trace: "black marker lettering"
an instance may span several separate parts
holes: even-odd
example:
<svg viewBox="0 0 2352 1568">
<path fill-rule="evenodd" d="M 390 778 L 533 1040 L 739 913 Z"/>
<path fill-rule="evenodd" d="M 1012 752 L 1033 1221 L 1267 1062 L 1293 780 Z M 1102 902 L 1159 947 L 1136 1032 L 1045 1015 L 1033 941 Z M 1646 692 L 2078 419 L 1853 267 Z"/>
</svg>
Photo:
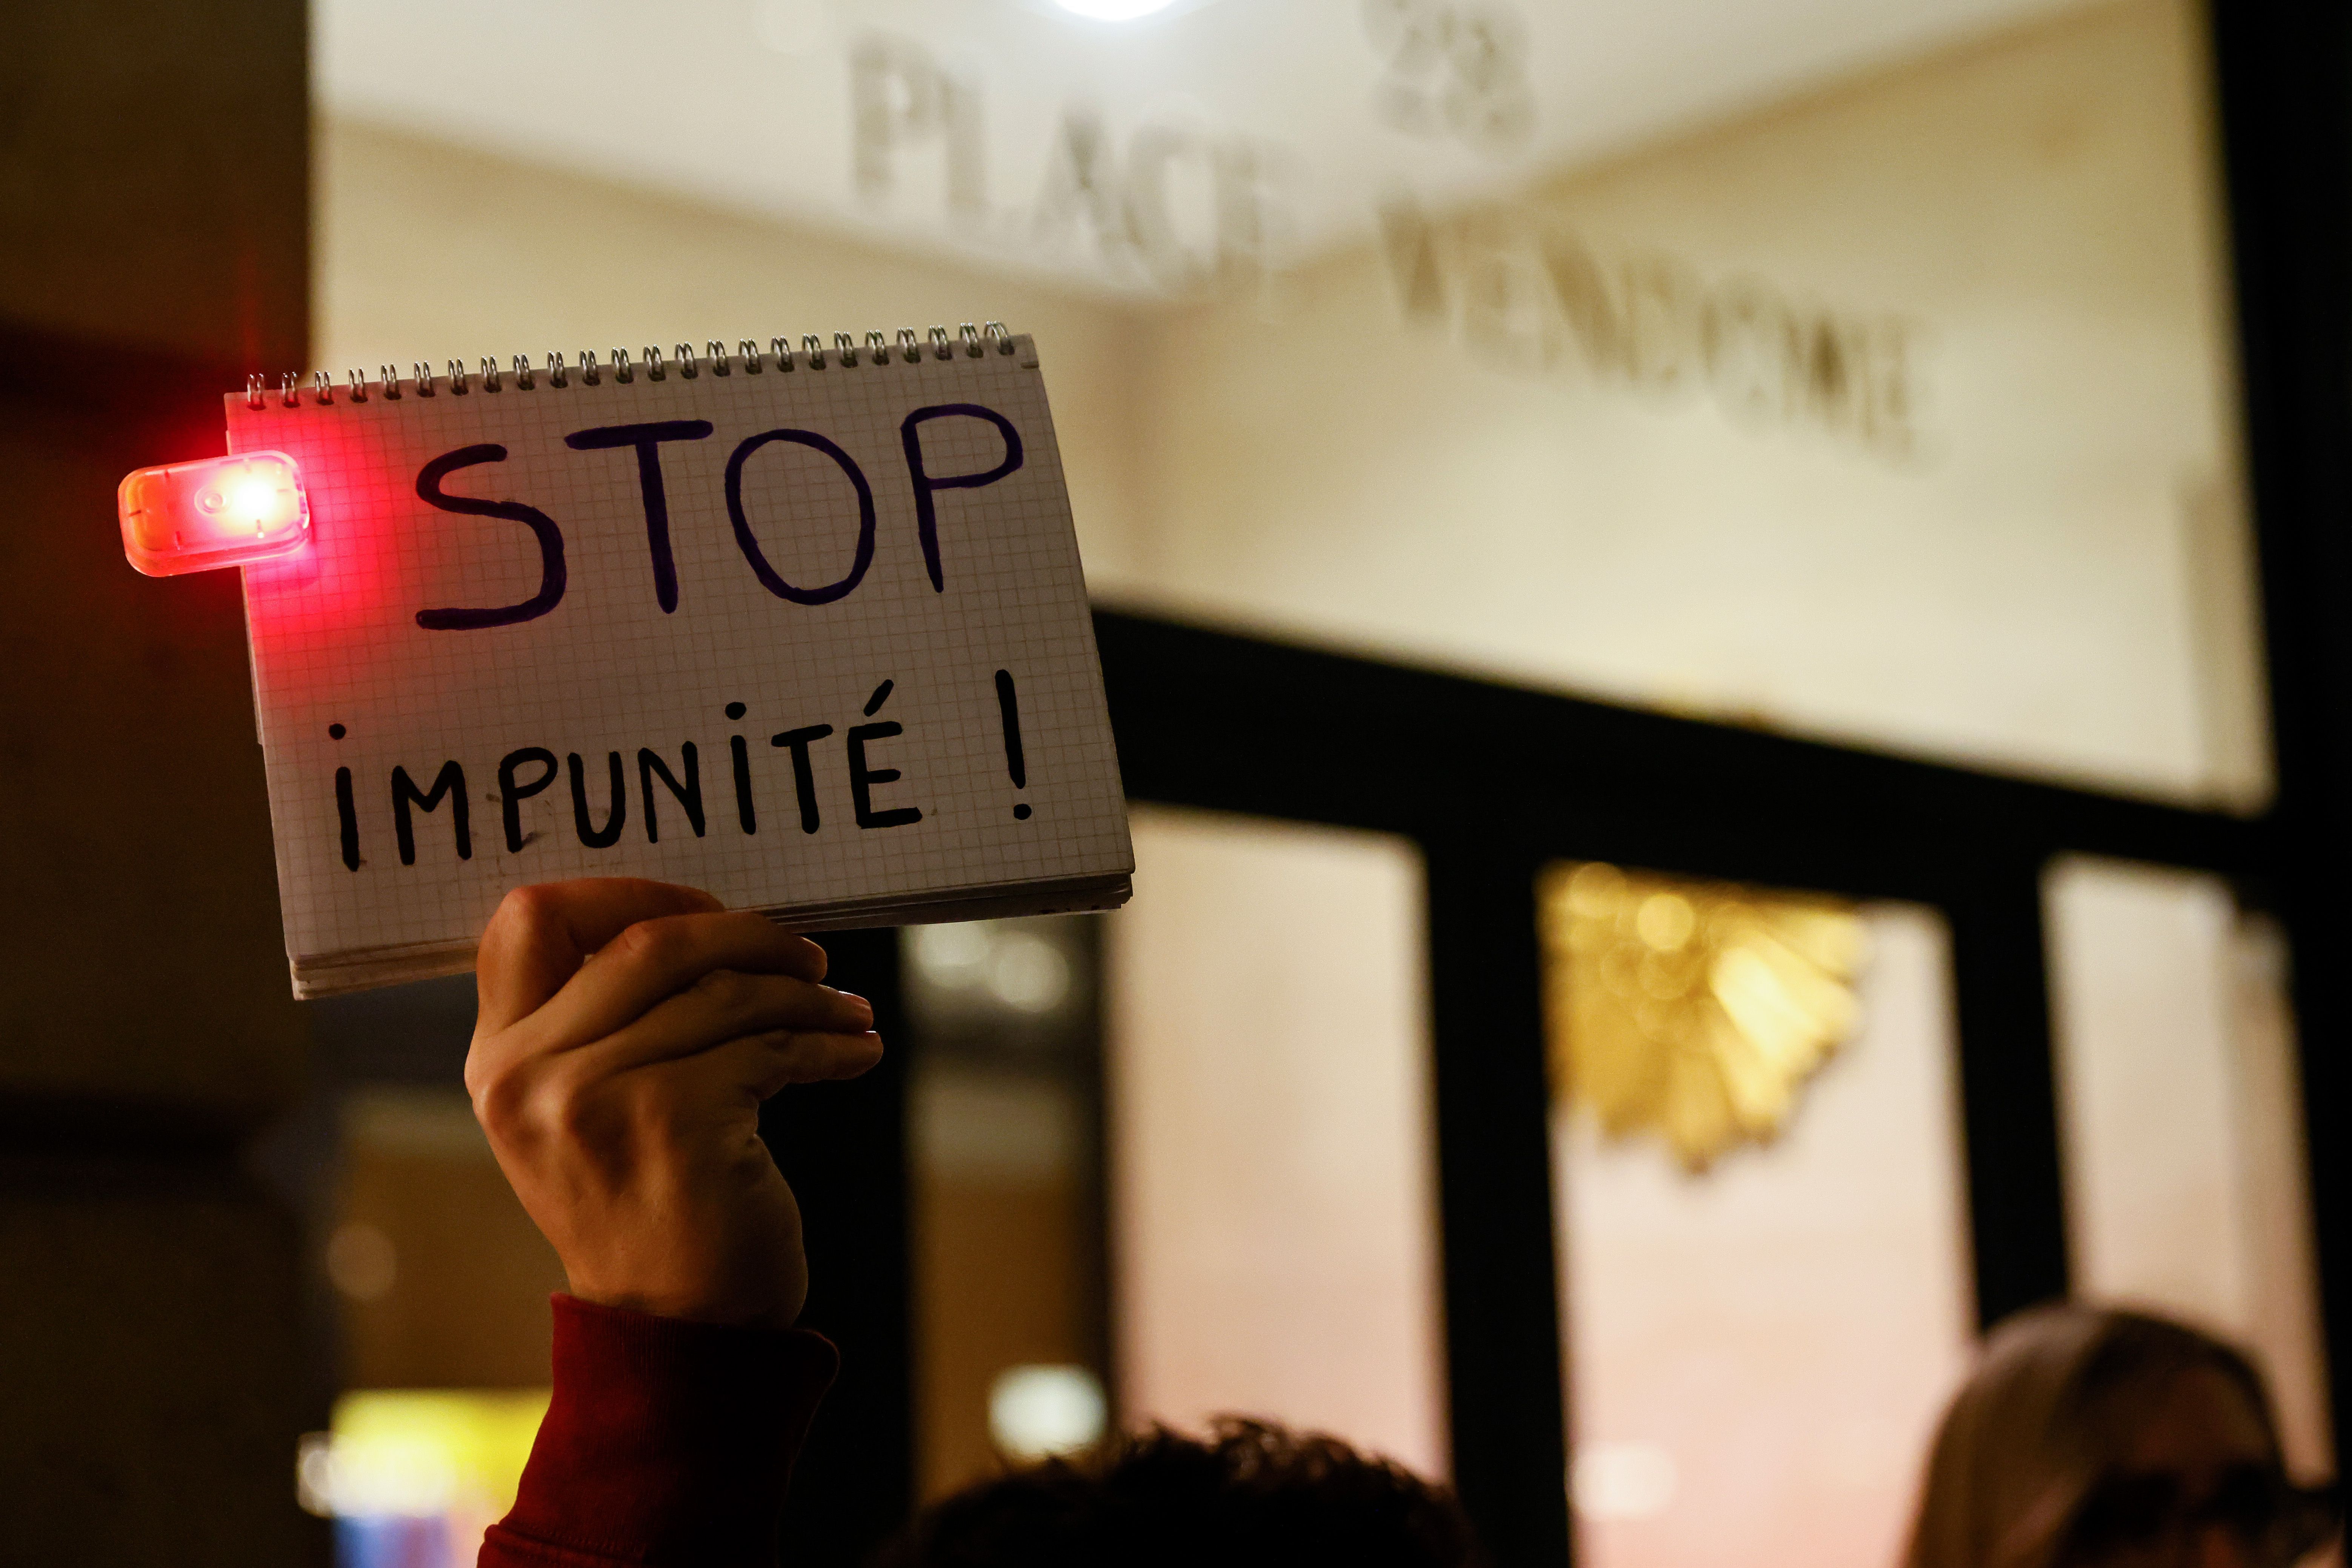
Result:
<svg viewBox="0 0 2352 1568">
<path fill-rule="evenodd" d="M 737 735 L 730 737 L 733 779 L 741 831 L 747 835 L 754 835 L 757 831 L 755 810 L 751 789 L 747 742 L 744 737 Z M 740 705 L 730 705 L 731 708 Z"/>
<path fill-rule="evenodd" d="M 864 716 L 870 717 L 887 702 L 894 688 L 895 680 L 886 678 L 872 693 L 863 709 Z"/>
<path fill-rule="evenodd" d="M 797 802 L 803 833 L 813 833 L 819 830 L 820 817 L 809 750 L 810 744 L 833 733 L 831 725 L 815 725 L 779 734 L 772 737 L 772 745 L 791 748 Z"/>
<path fill-rule="evenodd" d="M 736 446 L 724 472 L 726 502 L 738 547 L 763 586 L 779 598 L 804 605 L 826 604 L 844 597 L 856 588 L 871 564 L 876 546 L 877 513 L 871 488 L 857 464 L 839 446 L 823 435 L 803 430 L 779 429 L 751 437 Z M 846 575 L 824 587 L 803 589 L 788 583 L 773 570 L 750 524 L 742 502 L 742 471 L 747 461 L 761 446 L 777 440 L 804 445 L 831 458 L 849 478 L 858 497 L 859 527 L 853 562 Z"/>
<path fill-rule="evenodd" d="M 902 775 L 895 768 L 869 769 L 866 765 L 866 744 L 868 738 L 880 739 L 903 734 L 902 727 L 895 722 L 852 727 L 846 733 L 851 789 L 857 823 L 861 829 L 882 828 L 915 823 L 922 819 L 920 810 L 909 806 L 879 811 L 871 809 L 870 785 L 897 781 Z"/>
<path fill-rule="evenodd" d="M 1008 775 L 1016 789 L 1026 789 L 1025 758 L 1020 727 L 1017 693 L 1013 678 L 1008 671 L 1001 669 L 995 672 L 994 682 L 999 703 Z M 1027 821 L 1034 813 L 1027 802 L 1018 802 L 1012 809 L 1016 821 Z"/>
<path fill-rule="evenodd" d="M 1024 465 L 1024 446 L 1016 429 L 1006 417 L 978 404 L 958 403 L 920 408 L 908 414 L 901 424 L 902 444 L 916 498 L 919 538 L 929 578 L 935 591 L 943 591 L 943 573 L 937 531 L 935 492 L 944 489 L 982 487 L 1006 477 Z M 934 477 L 926 473 L 919 426 L 928 421 L 950 416 L 978 418 L 994 424 L 1005 444 L 1005 457 L 996 467 L 982 472 Z"/>
<path fill-rule="evenodd" d="M 422 610 L 415 614 L 417 624 L 426 630 L 472 630 L 520 623 L 548 613 L 562 601 L 567 580 L 562 535 L 555 523 L 543 512 L 518 502 L 488 500 L 446 495 L 440 487 L 443 479 L 457 469 L 506 460 L 509 450 L 503 445 L 486 444 L 458 449 L 430 461 L 419 472 L 415 488 L 419 498 L 439 510 L 460 515 L 499 517 L 526 524 L 533 531 L 541 549 L 542 574 L 541 589 L 531 599 L 513 605 L 492 608 L 443 608 Z"/>
<path fill-rule="evenodd" d="M 669 537 L 667 500 L 658 448 L 663 442 L 708 438 L 714 431 L 710 422 L 700 420 L 681 420 L 587 429 L 565 435 L 565 444 L 577 451 L 635 447 L 657 601 L 665 613 L 674 612 L 679 598 Z"/>
<path fill-rule="evenodd" d="M 429 792 L 420 792 L 404 766 L 395 766 L 392 773 L 391 789 L 398 848 L 403 865 L 415 864 L 415 839 L 410 807 L 412 802 L 423 811 L 433 812 L 445 796 L 450 800 L 456 848 L 459 860 L 471 860 L 469 804 L 461 765 L 449 759 L 439 771 Z"/>
<path fill-rule="evenodd" d="M 533 747 L 515 750 L 502 758 L 499 768 L 499 789 L 505 843 L 509 853 L 520 852 L 527 841 L 521 827 L 520 802 L 545 790 L 556 777 L 558 767 L 554 754 L 547 748 Z M 542 770 L 535 780 L 526 784 L 518 782 L 518 767 L 534 761 L 541 765 Z"/>
<path fill-rule="evenodd" d="M 339 817 L 341 859 L 348 871 L 357 872 L 361 863 L 359 832 L 353 793 L 352 769 L 346 766 L 337 768 L 335 788 Z"/>
<path fill-rule="evenodd" d="M 682 787 L 661 757 L 651 749 L 640 748 L 637 758 L 648 842 L 659 842 L 653 785 L 656 776 L 682 807 L 696 837 L 705 836 L 705 820 L 697 747 L 690 740 L 681 746 L 686 783 Z"/>
<path fill-rule="evenodd" d="M 1019 721 L 1017 692 L 1013 679 L 1007 670 L 995 671 L 994 681 L 999 705 L 1008 774 L 1016 788 L 1025 788 L 1025 759 Z"/>
<path fill-rule="evenodd" d="M 611 805 L 604 826 L 600 830 L 591 828 L 583 758 L 579 753 L 567 754 L 576 832 L 583 846 L 600 849 L 613 846 L 619 839 L 625 819 L 625 783 L 624 765 L 620 752 L 608 752 Z"/>
</svg>

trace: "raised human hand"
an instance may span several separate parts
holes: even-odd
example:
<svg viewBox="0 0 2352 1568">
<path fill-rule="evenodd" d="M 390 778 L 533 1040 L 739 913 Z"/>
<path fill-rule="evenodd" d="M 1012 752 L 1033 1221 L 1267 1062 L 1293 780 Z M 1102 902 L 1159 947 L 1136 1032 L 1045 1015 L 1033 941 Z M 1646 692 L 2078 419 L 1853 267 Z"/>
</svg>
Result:
<svg viewBox="0 0 2352 1568">
<path fill-rule="evenodd" d="M 789 1326 L 806 1298 L 807 1276 L 797 1203 L 757 1133 L 759 1103 L 789 1084 L 856 1077 L 878 1062 L 883 1050 L 866 1000 L 822 985 L 827 960 L 819 946 L 692 889 L 635 879 L 589 879 L 520 888 L 507 894 L 485 932 L 477 966 L 479 1014 L 464 1075 L 477 1115 L 511 1186 L 563 1263 L 572 1293 L 591 1301 L 705 1322 Z"/>
</svg>

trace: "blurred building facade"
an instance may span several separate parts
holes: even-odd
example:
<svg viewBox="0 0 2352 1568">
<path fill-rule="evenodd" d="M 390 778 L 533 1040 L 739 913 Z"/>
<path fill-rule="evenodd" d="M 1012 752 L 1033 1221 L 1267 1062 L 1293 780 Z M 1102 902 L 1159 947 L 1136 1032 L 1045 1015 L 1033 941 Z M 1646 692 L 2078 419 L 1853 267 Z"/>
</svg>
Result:
<svg viewBox="0 0 2352 1568">
<path fill-rule="evenodd" d="M 299 16 L 255 7 L 246 23 L 278 41 L 263 140 L 191 183 L 251 225 L 206 292 L 165 299 L 113 208 L 88 217 L 87 254 L 21 250 L 27 330 L 154 349 L 237 371 L 1000 319 L 1039 340 L 1091 584 L 1107 605 L 1743 726 L 2230 812 L 2259 812 L 2273 792 L 2204 16 L 2186 0 L 2110 0 L 2007 12 L 1756 100 L 1702 105 L 1605 150 L 1440 181 L 1410 148 L 1415 92 L 1442 129 L 1445 87 L 1353 6 L 1309 18 L 1360 62 L 1399 172 L 1353 223 L 1284 250 L 1265 231 L 1176 275 L 1008 266 L 936 236 L 776 214 L 645 169 L 635 172 L 329 91 L 312 130 L 307 286 L 301 230 Z M 1333 1429 L 1438 1474 L 1449 1468 L 1423 862 L 1406 839 L 1158 808 L 1138 814 L 1138 903 L 1084 938 L 1036 933 L 1073 977 L 1051 1006 L 957 1011 L 973 957 L 909 941 L 918 1475 L 933 1495 L 1014 1452 L 988 1409 L 1010 1373 L 1076 1368 L 1126 1422 L 1242 1409 Z M 1565 1092 L 1548 1111 L 1577 1550 L 1607 1568 L 1722 1561 L 1874 1564 L 1894 1555 L 1927 1430 L 1975 1336 L 1948 926 L 1925 904 L 1864 905 L 1856 1014 L 1779 1129 L 1690 1172 L 1657 1135 L 1607 1136 Z M 2297 1466 L 2331 1467 L 2290 1008 L 2276 929 L 2217 879 L 2080 860 L 2044 881 L 2074 1287 L 2188 1312 L 2255 1344 L 2272 1368 Z M 312 1111 L 344 1132 L 304 1234 L 245 1188 L 216 1209 L 258 1261 L 191 1241 L 152 1183 L 109 1210 L 59 1206 L 65 1158 L 131 1169 L 121 1133 L 80 1133 L 26 1166 L 23 1252 L 82 1282 L 152 1230 L 191 1254 L 233 1333 L 172 1309 L 169 1332 L 254 1339 L 224 1386 L 289 1391 L 250 1414 L 279 1548 L 237 1560 L 294 1560 L 293 1437 L 326 1421 L 279 1336 L 302 1276 L 338 1312 L 345 1386 L 526 1389 L 545 1264 L 448 1122 L 450 1039 L 402 1092 Z M 198 908 L 238 913 L 197 933 L 171 916 L 175 980 L 100 1016 L 28 986 L 21 1015 L 121 1046 L 68 1058 L 34 1025 L 0 1105 L 69 1103 L 99 1129 L 138 1103 L 221 1129 L 171 1169 L 207 1168 L 293 1098 L 301 1026 L 282 998 L 227 600 L 134 581 L 96 547 L 71 564 L 114 616 L 176 591 L 201 619 L 205 664 L 119 638 L 77 692 L 142 691 L 217 800 L 248 803 L 217 863 L 158 873 L 184 840 L 159 825 L 92 921 L 26 915 L 28 940 Z M 805 5 L 692 18 L 904 130 L 918 120 L 908 48 L 950 75 L 986 26 L 929 35 L 922 7 Z M 78 747 L 115 747 L 122 821 L 163 822 L 146 740 L 53 687 L 19 695 L 47 779 Z M 475 1291 L 436 1294 L 428 1227 L 470 1206 L 510 1281 L 444 1259 Z M 1073 164 L 1067 222 L 1097 241 L 1136 219 Z M 51 506 L 64 516 L 145 455 L 95 446 Z M 129 1379 L 37 1390 L 42 1408 L 153 1397 Z M 214 999 L 203 1051 L 162 1028 L 184 994 Z M 1114 156 L 1136 160 L 1141 109 L 1097 105 Z M 58 855 L 29 883 L 66 897 L 100 861 Z M 116 46 L 62 27 L 42 78 Z M 858 131 L 817 150 L 871 197 Z M 150 137 L 219 106 L 142 99 Z M 1515 148 L 1507 79 L 1471 122 Z M 373 1273 L 357 1225 L 413 1265 L 398 1286 Z M 58 143 L 27 141 L 12 179 L 50 180 Z M 86 1310 L 74 1283 L 32 1321 L 46 1334 Z M 935 83 L 927 127 L 957 125 L 953 87 Z M 974 1047 L 989 1021 L 1035 1053 Z M 53 1086 L 61 1059 L 120 1064 Z M 48 972 L 110 973 L 89 950 Z"/>
<path fill-rule="evenodd" d="M 1778 730 L 2225 810 L 2259 810 L 2271 788 L 2202 17 L 2179 0 L 2126 0 L 2016 21 L 1588 158 L 1470 192 L 1401 182 L 1360 234 L 1220 295 L 1197 277 L 1175 298 L 978 264 L 947 246 L 772 217 L 418 135 L 357 111 L 320 125 L 320 361 L 1003 318 L 1045 351 L 1091 583 L 1108 604 Z M 1411 844 L 1157 811 L 1139 819 L 1139 904 L 1109 923 L 1104 967 L 1112 1383 L 1121 1416 L 1194 1422 L 1232 1407 L 1333 1427 L 1438 1472 L 1447 1465 L 1417 860 Z M 1606 1139 L 1561 1104 L 1553 1153 L 1581 1549 L 1596 1563 L 1886 1561 L 1899 1538 L 1926 1433 L 1973 1339 L 1945 938 L 1932 910 L 1874 908 L 1860 1030 L 1799 1100 L 1785 1136 L 1689 1176 L 1654 1141 Z M 2084 864 L 2049 883 L 2078 1287 L 2174 1306 L 2257 1342 L 2276 1370 L 2300 1463 L 2329 1463 L 2281 980 L 2221 884 Z M 895 19 L 829 14 L 793 70 L 854 70 Z M 944 1260 L 933 1229 L 926 1312 L 1021 1287 Z M 921 1406 L 917 1425 L 976 1432 L 973 1414 Z"/>
</svg>

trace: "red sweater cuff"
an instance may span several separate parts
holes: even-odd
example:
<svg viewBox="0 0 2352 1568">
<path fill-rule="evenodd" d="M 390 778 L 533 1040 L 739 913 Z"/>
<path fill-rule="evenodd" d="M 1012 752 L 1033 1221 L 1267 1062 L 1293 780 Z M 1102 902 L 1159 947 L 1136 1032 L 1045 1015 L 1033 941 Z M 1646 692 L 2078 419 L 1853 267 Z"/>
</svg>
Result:
<svg viewBox="0 0 2352 1568">
<path fill-rule="evenodd" d="M 833 1345 L 813 1332 L 721 1325 L 653 1316 L 556 1294 L 554 1298 L 553 1393 L 509 1515 L 487 1533 L 480 1568 L 582 1568 L 619 1563 L 650 1568 L 772 1568 L 777 1551 L 777 1524 L 791 1465 L 839 1361 Z"/>
</svg>

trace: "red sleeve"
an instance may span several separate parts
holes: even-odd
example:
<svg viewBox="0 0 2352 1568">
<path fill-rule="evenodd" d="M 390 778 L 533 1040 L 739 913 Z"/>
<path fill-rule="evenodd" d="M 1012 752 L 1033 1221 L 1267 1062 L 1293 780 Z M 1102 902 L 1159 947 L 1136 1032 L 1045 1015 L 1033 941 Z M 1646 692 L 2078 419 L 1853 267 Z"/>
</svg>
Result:
<svg viewBox="0 0 2352 1568">
<path fill-rule="evenodd" d="M 478 1568 L 773 1568 L 778 1519 L 788 1474 L 819 1399 L 834 1378 L 839 1357 L 831 1343 L 814 1333 L 725 1326 L 653 1316 L 555 1295 L 552 1396 L 509 1515 L 486 1533 Z"/>
</svg>

